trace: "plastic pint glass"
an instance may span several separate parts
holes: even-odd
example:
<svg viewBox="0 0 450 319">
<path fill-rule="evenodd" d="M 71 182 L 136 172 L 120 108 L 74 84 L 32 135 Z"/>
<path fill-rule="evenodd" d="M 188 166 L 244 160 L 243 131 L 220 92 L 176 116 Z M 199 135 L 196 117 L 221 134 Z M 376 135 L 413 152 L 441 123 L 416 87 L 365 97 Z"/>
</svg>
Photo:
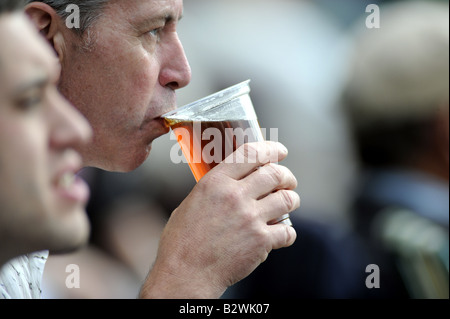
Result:
<svg viewBox="0 0 450 319">
<path fill-rule="evenodd" d="M 246 81 L 187 105 L 162 116 L 173 131 L 194 176 L 197 182 L 211 169 L 226 159 L 243 144 L 265 141 L 250 97 L 250 81 Z M 292 225 L 288 213 L 280 218 L 277 222 Z"/>
</svg>

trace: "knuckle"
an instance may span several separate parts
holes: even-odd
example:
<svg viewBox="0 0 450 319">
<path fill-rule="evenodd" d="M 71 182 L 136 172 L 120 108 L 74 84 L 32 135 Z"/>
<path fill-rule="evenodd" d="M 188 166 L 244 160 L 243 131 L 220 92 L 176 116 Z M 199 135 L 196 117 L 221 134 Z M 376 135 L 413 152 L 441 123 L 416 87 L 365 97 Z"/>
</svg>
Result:
<svg viewBox="0 0 450 319">
<path fill-rule="evenodd" d="M 286 226 L 285 229 L 285 239 L 286 239 L 285 243 L 285 247 L 291 246 L 295 241 L 297 236 L 295 229 L 290 226 Z"/>
<path fill-rule="evenodd" d="M 248 143 L 241 146 L 238 150 L 238 155 L 243 157 L 244 163 L 255 163 L 266 164 L 272 161 L 273 153 L 274 155 L 273 147 L 267 142 L 255 142 L 251 143 Z"/>
<path fill-rule="evenodd" d="M 274 163 L 269 163 L 262 167 L 259 171 L 264 177 L 270 185 L 282 186 L 279 188 L 289 189 L 293 189 L 297 188 L 298 184 L 297 180 L 291 171 L 287 167 Z"/>
<path fill-rule="evenodd" d="M 262 215 L 261 214 L 260 210 L 257 209 L 256 205 L 246 205 L 242 210 L 242 215 L 243 215 L 242 219 L 243 223 L 252 229 L 256 229 L 256 233 L 260 222 L 258 221 L 260 220 Z"/>
<path fill-rule="evenodd" d="M 271 246 L 271 239 L 269 231 L 264 227 L 259 227 L 255 232 L 255 240 L 262 245 L 260 246 L 262 247 L 267 247 Z M 268 250 L 266 249 L 265 249 L 266 251 Z"/>
<path fill-rule="evenodd" d="M 283 182 L 284 180 L 284 185 L 289 189 L 295 189 L 298 185 L 297 179 L 296 178 L 290 169 L 284 166 L 278 165 L 277 165 L 282 172 Z"/>
<path fill-rule="evenodd" d="M 252 161 L 256 161 L 257 156 L 258 152 L 258 148 L 256 144 L 257 143 L 247 143 L 249 144 L 245 144 L 238 149 L 239 154 L 243 157 L 243 162 L 245 163 L 249 163 Z"/>
<path fill-rule="evenodd" d="M 296 207 L 294 206 L 296 206 L 295 202 L 296 202 L 291 193 L 293 192 L 285 190 L 283 190 L 278 191 L 278 192 L 281 198 L 281 201 L 284 203 L 286 211 L 289 212 L 293 211 Z"/>
<path fill-rule="evenodd" d="M 238 189 L 231 189 L 227 191 L 226 190 L 223 194 L 223 197 L 225 201 L 233 206 L 237 206 L 241 205 L 243 199 L 243 195 L 241 191 Z"/>
<path fill-rule="evenodd" d="M 197 184 L 195 187 L 203 194 L 209 194 L 215 191 L 218 185 L 222 184 L 224 182 L 215 174 L 206 174 Z"/>
<path fill-rule="evenodd" d="M 249 215 L 248 219 L 253 218 L 257 216 L 257 212 L 254 200 L 250 198 L 247 194 L 245 185 L 239 183 L 235 183 L 229 187 L 223 188 L 220 195 L 226 206 L 233 210 L 233 211 L 242 215 L 242 217 L 247 219 Z"/>
<path fill-rule="evenodd" d="M 241 221 L 244 226 L 244 227 L 248 227 L 248 225 L 252 225 L 252 224 L 254 221 L 254 216 L 251 212 L 247 211 L 242 211 L 242 213 L 240 217 Z"/>
<path fill-rule="evenodd" d="M 282 184 L 284 174 L 282 169 L 279 165 L 270 163 L 265 166 L 264 167 L 263 172 L 273 181 L 275 185 L 279 185 Z"/>
<path fill-rule="evenodd" d="M 298 182 L 295 176 L 292 172 L 292 171 L 287 168 L 285 168 L 287 173 L 286 173 L 288 177 L 290 182 L 289 184 L 291 187 L 293 189 L 297 188 L 298 184 Z"/>
<path fill-rule="evenodd" d="M 217 203 L 224 204 L 228 207 L 235 209 L 245 204 L 245 195 L 246 193 L 244 187 L 235 181 L 232 180 L 221 174 L 215 173 L 213 174 L 207 174 L 199 181 L 195 187 L 199 190 L 201 194 L 208 197 L 212 201 Z"/>
</svg>

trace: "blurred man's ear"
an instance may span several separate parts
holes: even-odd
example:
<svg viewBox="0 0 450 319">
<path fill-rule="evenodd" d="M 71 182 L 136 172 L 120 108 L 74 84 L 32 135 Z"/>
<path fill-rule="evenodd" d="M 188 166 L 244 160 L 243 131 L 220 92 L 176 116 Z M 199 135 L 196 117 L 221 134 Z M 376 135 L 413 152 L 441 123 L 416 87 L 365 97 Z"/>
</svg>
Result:
<svg viewBox="0 0 450 319">
<path fill-rule="evenodd" d="M 48 41 L 51 44 L 59 58 L 61 63 L 63 58 L 64 41 L 63 30 L 65 27 L 64 21 L 62 20 L 53 8 L 46 4 L 41 2 L 33 2 L 25 6 L 25 13 L 29 16 L 31 20 L 38 30 Z"/>
</svg>

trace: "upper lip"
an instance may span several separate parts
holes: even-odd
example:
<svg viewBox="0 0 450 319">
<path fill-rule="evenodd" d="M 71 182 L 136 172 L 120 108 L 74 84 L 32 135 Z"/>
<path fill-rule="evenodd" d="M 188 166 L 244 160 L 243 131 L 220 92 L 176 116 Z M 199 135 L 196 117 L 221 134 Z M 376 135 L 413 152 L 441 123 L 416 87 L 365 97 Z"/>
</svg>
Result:
<svg viewBox="0 0 450 319">
<path fill-rule="evenodd" d="M 58 169 L 57 169 L 53 179 L 53 184 L 55 185 L 59 185 L 61 179 L 64 175 L 69 174 L 73 175 L 75 176 L 82 168 L 82 162 L 81 157 L 77 155 L 78 156 L 71 156 L 71 157 L 64 160 L 63 164 L 60 164 Z"/>
<path fill-rule="evenodd" d="M 173 111 L 177 109 L 176 96 L 175 94 L 172 94 L 163 100 L 165 100 L 165 103 L 162 104 L 164 105 L 161 109 L 158 116 L 154 118 L 155 120 L 160 119 L 161 119 L 163 115 L 169 112 Z"/>
<path fill-rule="evenodd" d="M 156 120 L 163 119 L 162 115 L 163 117 L 163 115 L 173 111 L 177 109 L 177 107 L 175 106 L 169 109 L 164 111 L 165 112 L 160 113 L 160 115 L 155 117 L 154 120 Z"/>
</svg>

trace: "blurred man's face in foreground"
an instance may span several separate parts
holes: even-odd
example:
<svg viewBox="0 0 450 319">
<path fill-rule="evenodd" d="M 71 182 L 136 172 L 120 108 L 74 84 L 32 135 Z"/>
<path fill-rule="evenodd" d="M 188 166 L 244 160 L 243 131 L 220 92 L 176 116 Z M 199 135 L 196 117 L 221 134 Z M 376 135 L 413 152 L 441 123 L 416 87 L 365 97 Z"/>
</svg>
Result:
<svg viewBox="0 0 450 319">
<path fill-rule="evenodd" d="M 75 175 L 82 165 L 81 156 L 73 149 L 88 141 L 91 135 L 91 130 L 86 120 L 61 96 L 56 87 L 60 72 L 57 59 L 51 49 L 39 35 L 24 14 L 20 13 L 0 15 L 0 206 L 0 242 L 6 245 L 1 250 L 3 258 L 43 249 L 64 250 L 75 248 L 87 240 L 89 231 L 89 226 L 84 207 L 89 197 L 89 191 L 87 185 Z"/>
</svg>

